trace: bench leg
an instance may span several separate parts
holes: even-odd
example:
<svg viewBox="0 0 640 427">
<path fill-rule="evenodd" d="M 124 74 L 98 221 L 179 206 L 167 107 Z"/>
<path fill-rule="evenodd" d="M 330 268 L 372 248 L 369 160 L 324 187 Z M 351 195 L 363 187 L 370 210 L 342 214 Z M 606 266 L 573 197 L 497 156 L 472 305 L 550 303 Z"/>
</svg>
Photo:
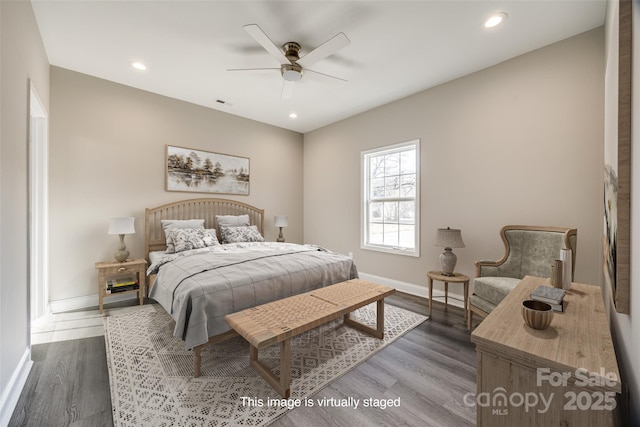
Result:
<svg viewBox="0 0 640 427">
<path fill-rule="evenodd" d="M 344 323 L 352 327 L 352 328 L 360 330 L 373 336 L 380 339 L 384 338 L 384 299 L 377 300 L 377 310 L 376 329 L 370 327 L 359 322 L 355 321 L 351 319 L 349 313 L 344 315 Z"/>
<path fill-rule="evenodd" d="M 250 366 L 264 378 L 279 394 L 285 398 L 290 398 L 290 339 L 285 339 L 280 346 L 280 376 L 279 378 L 267 367 L 260 361 L 258 359 L 258 349 L 252 345 L 250 345 Z"/>
</svg>

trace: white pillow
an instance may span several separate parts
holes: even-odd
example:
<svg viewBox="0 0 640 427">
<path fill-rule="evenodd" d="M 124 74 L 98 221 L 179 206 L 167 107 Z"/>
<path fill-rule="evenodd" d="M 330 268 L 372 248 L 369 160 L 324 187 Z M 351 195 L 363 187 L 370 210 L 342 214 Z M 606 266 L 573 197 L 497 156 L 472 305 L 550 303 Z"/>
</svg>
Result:
<svg viewBox="0 0 640 427">
<path fill-rule="evenodd" d="M 243 215 L 216 215 L 216 220 L 218 225 L 222 230 L 222 227 L 228 227 L 249 226 L 250 224 L 249 214 Z"/>
<path fill-rule="evenodd" d="M 221 245 L 220 244 L 217 239 L 215 229 L 196 229 L 174 228 L 170 228 L 168 231 L 172 241 L 173 241 L 175 252 L 176 253 L 189 250 Z"/>
<path fill-rule="evenodd" d="M 175 247 L 173 242 L 167 230 L 174 228 L 183 229 L 187 228 L 192 229 L 204 229 L 204 219 L 191 219 L 189 220 L 161 220 L 161 224 L 163 228 L 165 234 L 166 240 L 166 247 L 167 245 L 166 253 L 175 253 Z"/>
<path fill-rule="evenodd" d="M 230 243 L 253 242 L 264 242 L 265 240 L 258 230 L 257 226 L 253 225 L 251 226 L 223 227 L 221 227 L 221 237 L 222 243 Z"/>
</svg>

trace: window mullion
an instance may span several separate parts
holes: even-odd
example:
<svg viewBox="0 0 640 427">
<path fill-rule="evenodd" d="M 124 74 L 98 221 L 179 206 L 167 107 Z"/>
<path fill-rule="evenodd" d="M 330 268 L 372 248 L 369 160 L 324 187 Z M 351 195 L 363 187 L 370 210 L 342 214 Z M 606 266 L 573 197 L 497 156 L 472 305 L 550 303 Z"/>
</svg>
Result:
<svg viewBox="0 0 640 427">
<path fill-rule="evenodd" d="M 404 198 L 372 198 L 368 199 L 369 204 L 370 203 L 381 202 L 399 202 L 410 201 L 414 201 L 417 199 L 414 197 L 408 197 Z"/>
</svg>

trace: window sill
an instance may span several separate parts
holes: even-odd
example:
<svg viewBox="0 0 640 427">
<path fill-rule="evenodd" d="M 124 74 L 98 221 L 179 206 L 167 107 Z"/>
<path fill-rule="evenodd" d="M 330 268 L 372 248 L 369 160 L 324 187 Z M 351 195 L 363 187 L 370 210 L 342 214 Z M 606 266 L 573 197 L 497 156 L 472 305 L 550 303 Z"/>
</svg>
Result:
<svg viewBox="0 0 640 427">
<path fill-rule="evenodd" d="M 369 245 L 361 245 L 361 249 L 392 254 L 406 256 L 415 257 L 419 257 L 420 255 L 418 250 L 414 250 L 406 249 L 392 247 Z"/>
</svg>

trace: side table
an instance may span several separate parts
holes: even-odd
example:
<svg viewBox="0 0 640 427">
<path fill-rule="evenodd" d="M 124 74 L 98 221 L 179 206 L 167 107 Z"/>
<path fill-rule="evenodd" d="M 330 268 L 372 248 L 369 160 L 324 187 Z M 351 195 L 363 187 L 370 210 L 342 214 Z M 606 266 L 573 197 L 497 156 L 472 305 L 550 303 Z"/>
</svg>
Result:
<svg viewBox="0 0 640 427">
<path fill-rule="evenodd" d="M 429 271 L 427 274 L 428 278 L 429 294 L 429 316 L 431 316 L 432 310 L 433 288 L 433 280 L 436 280 L 444 282 L 445 288 L 445 310 L 448 303 L 448 283 L 463 283 L 464 287 L 464 312 L 465 320 L 467 319 L 468 301 L 468 294 L 470 278 L 464 274 L 458 273 L 453 273 L 453 276 L 444 275 L 442 271 Z"/>
<path fill-rule="evenodd" d="M 98 271 L 99 278 L 98 281 L 99 308 L 99 313 L 103 313 L 103 298 L 116 294 L 106 294 L 106 281 L 111 276 L 123 275 L 129 273 L 136 274 L 139 282 L 139 288 L 118 293 L 118 295 L 136 292 L 139 294 L 139 304 L 143 306 L 146 293 L 146 260 L 142 258 L 137 259 L 129 259 L 124 262 L 96 262 L 95 267 Z"/>
</svg>

